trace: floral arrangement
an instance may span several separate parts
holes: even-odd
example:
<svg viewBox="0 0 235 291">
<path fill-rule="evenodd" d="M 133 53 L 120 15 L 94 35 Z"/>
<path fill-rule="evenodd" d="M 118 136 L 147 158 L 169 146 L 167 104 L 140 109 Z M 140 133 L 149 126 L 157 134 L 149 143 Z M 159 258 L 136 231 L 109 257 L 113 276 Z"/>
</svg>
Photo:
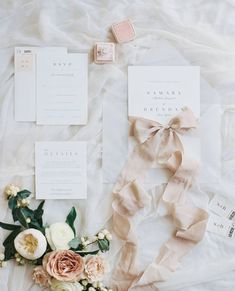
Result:
<svg viewBox="0 0 235 291">
<path fill-rule="evenodd" d="M 80 237 L 76 235 L 75 222 L 77 214 L 75 208 L 73 207 L 64 222 L 59 222 L 49 225 L 43 225 L 43 211 L 44 202 L 43 200 L 35 210 L 29 208 L 31 191 L 25 190 L 20 190 L 18 187 L 11 184 L 6 187 L 4 192 L 8 201 L 8 205 L 12 212 L 13 219 L 16 224 L 9 224 L 0 222 L 0 227 L 11 232 L 2 244 L 5 248 L 5 252 L 0 254 L 0 267 L 5 267 L 8 260 L 14 259 L 18 265 L 30 264 L 34 266 L 32 277 L 35 283 L 44 288 L 50 288 L 57 291 L 93 291 L 97 290 L 102 291 L 112 291 L 102 283 L 103 278 L 109 270 L 108 264 L 102 256 L 102 253 L 109 251 L 112 236 L 109 231 L 103 230 L 92 237 Z"/>
</svg>

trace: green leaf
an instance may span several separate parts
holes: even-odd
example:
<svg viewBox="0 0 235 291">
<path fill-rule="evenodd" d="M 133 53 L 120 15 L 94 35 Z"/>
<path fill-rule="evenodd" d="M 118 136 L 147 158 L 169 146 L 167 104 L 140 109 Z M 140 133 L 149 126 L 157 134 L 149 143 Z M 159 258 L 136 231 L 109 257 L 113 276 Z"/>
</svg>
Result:
<svg viewBox="0 0 235 291">
<path fill-rule="evenodd" d="M 71 227 L 75 235 L 76 235 L 76 231 L 74 225 L 75 220 L 77 215 L 76 211 L 74 207 L 72 207 L 72 208 L 66 219 L 66 223 Z"/>
<path fill-rule="evenodd" d="M 6 261 L 11 259 L 15 257 L 14 256 L 16 252 L 14 244 L 8 244 L 5 248 L 4 254 L 5 258 Z"/>
<path fill-rule="evenodd" d="M 77 249 L 79 245 L 81 242 L 81 240 L 77 237 L 76 237 L 69 242 L 69 246 L 73 249 Z"/>
<path fill-rule="evenodd" d="M 83 257 L 89 255 L 94 255 L 98 254 L 100 250 L 96 250 L 94 251 L 77 251 L 75 252 L 79 254 Z"/>
<path fill-rule="evenodd" d="M 43 222 L 42 217 L 44 212 L 43 208 L 45 201 L 43 201 L 39 204 L 38 208 L 34 211 L 34 217 L 42 228 L 43 225 Z"/>
<path fill-rule="evenodd" d="M 11 197 L 10 199 L 9 197 L 8 206 L 11 210 L 12 210 L 16 208 L 17 204 L 17 198 L 15 197 Z"/>
<path fill-rule="evenodd" d="M 43 261 L 43 255 L 42 257 L 36 260 L 35 265 L 40 266 L 42 265 Z"/>
<path fill-rule="evenodd" d="M 7 245 L 12 244 L 14 245 L 14 240 L 18 234 L 22 231 L 21 228 L 16 230 L 15 230 L 12 232 L 10 234 L 4 241 L 3 244 L 6 249 Z"/>
<path fill-rule="evenodd" d="M 109 249 L 110 244 L 108 240 L 106 239 L 101 239 L 103 240 L 98 240 L 98 245 L 101 252 L 107 252 Z"/>
<path fill-rule="evenodd" d="M 22 199 L 28 198 L 31 194 L 31 192 L 25 189 L 26 190 L 23 190 L 17 193 L 18 197 Z"/>
<path fill-rule="evenodd" d="M 15 208 L 12 210 L 12 214 L 14 222 L 18 221 L 18 218 L 16 214 L 17 214 L 17 209 L 19 208 Z"/>
<path fill-rule="evenodd" d="M 8 224 L 0 222 L 0 227 L 7 230 L 16 230 L 21 229 L 21 226 L 18 225 Z"/>
<path fill-rule="evenodd" d="M 44 234 L 45 234 L 45 232 L 44 228 L 40 226 L 40 224 L 36 221 L 32 220 L 34 221 L 32 221 L 28 224 L 30 228 L 32 228 L 36 229 L 40 231 Z"/>
<path fill-rule="evenodd" d="M 26 222 L 27 216 L 24 214 L 23 209 L 24 208 L 16 208 L 15 213 L 16 216 L 18 221 L 20 222 L 20 224 L 26 228 L 28 228 L 28 223 Z"/>
<path fill-rule="evenodd" d="M 32 220 L 34 217 L 34 211 L 27 207 L 23 207 L 25 208 L 21 208 L 22 213 L 27 217 L 31 218 Z"/>
</svg>

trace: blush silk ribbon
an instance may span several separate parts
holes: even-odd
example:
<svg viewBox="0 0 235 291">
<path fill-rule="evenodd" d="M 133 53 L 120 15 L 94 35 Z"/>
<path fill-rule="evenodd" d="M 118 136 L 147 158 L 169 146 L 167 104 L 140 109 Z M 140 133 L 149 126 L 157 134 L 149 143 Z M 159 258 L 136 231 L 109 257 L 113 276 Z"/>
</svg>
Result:
<svg viewBox="0 0 235 291">
<path fill-rule="evenodd" d="M 131 127 L 130 134 L 135 137 L 138 143 L 134 149 L 122 171 L 114 187 L 113 192 L 114 200 L 112 205 L 113 209 L 113 231 L 124 243 L 122 248 L 120 260 L 113 274 L 111 282 L 113 290 L 118 291 L 144 291 L 157 290 L 155 283 L 167 280 L 180 264 L 181 258 L 189 252 L 197 243 L 201 241 L 205 233 L 208 216 L 206 211 L 193 205 L 186 193 L 193 183 L 197 170 L 197 163 L 189 159 L 184 155 L 184 151 L 182 143 L 179 138 L 179 134 L 184 134 L 197 126 L 197 121 L 190 109 L 184 108 L 179 115 L 171 119 L 169 123 L 165 126 L 157 122 L 141 118 L 130 118 Z M 156 162 L 162 166 L 170 170 L 172 174 L 167 183 L 157 187 L 155 191 L 161 195 L 162 202 L 166 205 L 168 213 L 172 216 L 176 229 L 174 235 L 167 241 L 162 246 L 159 253 L 154 262 L 149 265 L 144 271 L 139 272 L 137 261 L 138 245 L 135 230 L 136 226 L 135 217 L 139 211 L 143 210 L 150 202 L 150 195 L 141 185 L 147 172 Z"/>
</svg>

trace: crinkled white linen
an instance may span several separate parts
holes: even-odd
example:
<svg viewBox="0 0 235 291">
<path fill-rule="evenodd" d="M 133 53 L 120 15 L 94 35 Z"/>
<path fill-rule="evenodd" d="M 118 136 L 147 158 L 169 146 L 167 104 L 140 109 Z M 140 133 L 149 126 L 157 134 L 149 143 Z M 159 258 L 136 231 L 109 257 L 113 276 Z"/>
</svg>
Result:
<svg viewBox="0 0 235 291">
<path fill-rule="evenodd" d="M 235 38 L 235 1 L 231 0 L 128 0 L 40 0 L 1 0 L 0 5 L 0 155 L 0 187 L 1 193 L 6 184 L 11 182 L 34 191 L 34 142 L 41 140 L 88 140 L 88 199 L 84 201 L 47 201 L 45 205 L 45 222 L 63 221 L 71 206 L 75 205 L 79 214 L 78 229 L 81 234 L 92 234 L 101 228 L 110 225 L 112 199 L 111 194 L 112 184 L 102 184 L 102 113 L 103 99 L 109 91 L 125 102 L 127 91 L 127 65 L 138 63 L 139 52 L 145 52 L 159 41 L 166 40 L 179 51 L 190 64 L 201 66 L 201 76 L 218 92 L 220 100 L 211 95 L 208 101 L 210 105 L 219 104 L 223 111 L 221 115 L 221 128 L 212 128 L 221 132 L 221 172 L 217 172 L 217 183 L 202 183 L 191 194 L 196 202 L 206 209 L 209 197 L 215 193 L 223 195 L 234 201 L 235 155 Z M 89 120 L 87 126 L 37 126 L 32 123 L 17 123 L 14 119 L 14 77 L 13 50 L 14 46 L 67 46 L 70 52 L 88 52 L 92 57 L 92 47 L 96 41 L 113 41 L 112 35 L 109 30 L 110 24 L 128 17 L 133 20 L 137 34 L 136 41 L 117 46 L 117 63 L 113 65 L 96 65 L 91 62 L 89 66 Z M 207 232 L 204 240 L 187 256 L 182 261 L 182 265 L 169 281 L 159 283 L 156 288 L 162 291 L 212 291 L 231 290 L 235 283 L 235 247 L 234 240 L 229 240 Z M 172 224 L 169 218 L 143 212 L 143 221 L 139 229 L 140 247 L 140 262 L 143 268 L 155 257 L 161 244 L 172 234 Z M 0 291 L 35 291 L 40 290 L 31 280 L 32 267 L 18 267 L 12 261 L 7 268 L 0 270 Z M 7 203 L 1 194 L 0 199 L 0 221 L 11 221 L 11 215 L 7 208 Z M 121 243 L 115 239 L 108 257 L 112 267 L 115 263 Z M 8 232 L 0 230 L 1 243 Z M 213 147 L 213 143 L 204 143 L 202 147 Z"/>
</svg>

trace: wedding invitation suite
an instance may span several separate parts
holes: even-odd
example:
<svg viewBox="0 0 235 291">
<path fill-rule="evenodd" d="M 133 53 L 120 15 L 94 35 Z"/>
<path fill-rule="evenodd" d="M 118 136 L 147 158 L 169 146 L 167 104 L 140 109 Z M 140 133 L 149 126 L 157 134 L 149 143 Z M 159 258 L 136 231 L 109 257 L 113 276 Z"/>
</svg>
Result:
<svg viewBox="0 0 235 291">
<path fill-rule="evenodd" d="M 75 53 L 71 54 L 58 54 L 47 52 L 43 52 L 37 55 L 37 85 L 36 89 L 37 101 L 37 124 L 62 125 L 78 125 L 87 123 L 87 89 L 88 61 L 87 54 L 79 54 Z"/>
<path fill-rule="evenodd" d="M 39 52 L 44 51 L 49 51 L 52 53 L 62 53 L 66 55 L 67 49 L 63 47 L 44 47 L 46 48 L 38 47 L 16 47 L 15 50 L 14 60 L 15 64 L 15 117 L 16 121 L 29 122 L 36 121 L 36 82 L 37 78 L 36 71 L 36 57 Z"/>
<path fill-rule="evenodd" d="M 103 125 L 103 179 L 104 183 L 114 183 L 116 180 L 125 162 L 128 152 L 131 153 L 137 141 L 132 137 L 127 138 L 127 131 L 129 127 L 128 116 L 140 117 L 153 120 L 160 123 L 164 126 L 186 106 L 190 108 L 203 127 L 209 128 L 207 123 L 205 124 L 206 117 L 210 116 L 211 123 L 215 122 L 215 111 L 217 116 L 217 109 L 206 113 L 207 116 L 200 117 L 200 87 L 201 87 L 204 100 L 212 94 L 216 96 L 215 92 L 202 79 L 200 83 L 200 68 L 190 65 L 173 47 L 168 44 L 163 43 L 157 47 L 158 55 L 153 48 L 142 61 L 145 65 L 130 66 L 128 69 L 128 115 L 126 111 L 126 104 L 118 94 L 110 97 L 110 93 L 104 98 Z M 201 139 L 207 143 L 212 139 L 220 138 L 210 128 L 210 135 L 204 131 L 200 132 L 200 124 L 198 124 L 198 128 L 186 134 L 180 134 L 180 138 L 184 146 L 185 154 L 200 163 L 201 160 L 209 160 L 211 165 L 213 160 L 213 168 L 218 169 L 217 162 L 219 159 L 219 153 L 217 156 L 217 144 L 215 152 L 205 152 L 203 147 L 201 151 Z M 154 168 L 150 170 L 146 179 L 146 183 L 153 184 L 160 184 L 165 182 L 168 176 L 167 171 L 163 171 L 154 164 Z M 123 107 L 116 111 L 110 113 L 110 106 L 113 108 Z M 122 86 L 121 80 L 118 85 Z"/>
<path fill-rule="evenodd" d="M 200 74 L 199 67 L 193 66 L 128 66 L 128 110 L 129 116 L 143 117 L 144 118 L 154 120 L 164 124 L 172 117 L 178 114 L 183 107 L 189 107 L 197 118 L 200 116 Z"/>
<path fill-rule="evenodd" d="M 36 187 L 36 199 L 83 199 L 87 197 L 87 155 L 86 142 L 68 141 L 63 142 L 36 142 L 35 147 L 35 165 Z"/>
</svg>

